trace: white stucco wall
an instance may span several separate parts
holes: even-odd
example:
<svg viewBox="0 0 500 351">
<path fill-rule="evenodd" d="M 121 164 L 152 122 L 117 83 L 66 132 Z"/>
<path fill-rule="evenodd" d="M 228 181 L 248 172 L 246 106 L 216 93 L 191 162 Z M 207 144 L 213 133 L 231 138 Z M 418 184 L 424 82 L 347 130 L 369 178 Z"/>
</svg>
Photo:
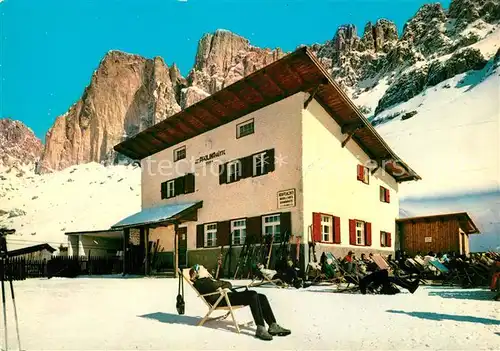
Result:
<svg viewBox="0 0 500 351">
<path fill-rule="evenodd" d="M 398 185 L 392 177 L 379 169 L 374 175 L 370 175 L 369 185 L 357 180 L 357 164 L 367 165 L 369 158 L 355 142 L 351 139 L 343 149 L 340 144 L 348 136 L 342 134 L 340 126 L 333 119 L 314 99 L 303 113 L 302 121 L 303 131 L 302 143 L 303 155 L 302 166 L 304 198 L 304 233 L 308 231 L 308 226 L 312 225 L 312 212 L 319 212 L 325 213 L 340 217 L 341 225 L 341 245 L 330 244 L 334 246 L 352 247 L 349 244 L 349 219 L 357 219 L 372 223 L 372 249 L 394 250 L 395 238 L 395 223 L 399 210 Z M 380 248 L 380 231 L 386 231 L 392 233 L 392 248 Z M 390 203 L 381 202 L 379 196 L 380 186 L 390 189 Z"/>
<path fill-rule="evenodd" d="M 196 248 L 196 224 L 234 219 L 288 211 L 292 212 L 292 235 L 301 235 L 303 226 L 301 213 L 302 195 L 301 172 L 302 162 L 301 158 L 302 146 L 302 106 L 305 94 L 299 93 L 290 97 L 256 111 L 229 123 L 148 157 L 142 160 L 142 207 L 146 208 L 162 204 L 187 202 L 203 200 L 203 207 L 198 212 L 198 222 L 188 222 L 188 248 Z M 243 179 L 234 183 L 220 185 L 218 173 L 219 164 L 244 157 L 271 148 L 275 148 L 275 157 L 284 161 L 281 165 L 277 159 L 274 172 L 258 177 Z M 195 192 L 168 199 L 161 200 L 160 183 L 194 171 L 195 175 Z M 296 207 L 277 210 L 277 191 L 296 188 Z M 255 133 L 238 139 L 236 139 L 236 125 L 252 118 L 254 119 Z M 194 161 L 197 157 L 225 149 L 225 155 L 217 158 L 205 167 L 205 162 L 195 165 Z M 173 163 L 173 150 L 186 145 L 186 159 Z"/>
</svg>

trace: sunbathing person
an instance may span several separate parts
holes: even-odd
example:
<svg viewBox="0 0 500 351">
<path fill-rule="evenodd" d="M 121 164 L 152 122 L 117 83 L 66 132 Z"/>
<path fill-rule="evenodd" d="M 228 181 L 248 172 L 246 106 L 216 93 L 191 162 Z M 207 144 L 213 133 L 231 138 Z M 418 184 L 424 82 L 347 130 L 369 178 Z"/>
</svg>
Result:
<svg viewBox="0 0 500 351">
<path fill-rule="evenodd" d="M 367 260 L 366 261 L 366 267 L 368 272 L 374 272 L 379 270 L 379 268 L 375 262 L 374 261 L 373 257 L 373 253 L 369 253 L 369 256 Z"/>
<path fill-rule="evenodd" d="M 349 273 L 355 273 L 356 270 L 355 255 L 352 251 L 349 251 L 347 255 L 345 256 L 341 262 L 345 270 Z"/>
<path fill-rule="evenodd" d="M 266 296 L 253 290 L 237 291 L 233 288 L 230 282 L 213 279 L 205 268 L 200 265 L 194 265 L 189 272 L 190 278 L 195 288 L 201 295 L 215 293 L 219 288 L 226 289 L 231 289 L 232 292 L 227 293 L 231 305 L 250 306 L 251 312 L 257 328 L 255 336 L 260 339 L 265 340 L 272 340 L 274 336 L 284 336 L 289 335 L 291 331 L 278 325 L 268 300 Z M 220 294 L 205 296 L 206 301 L 213 305 L 219 299 Z M 218 306 L 227 306 L 225 299 L 221 299 Z M 269 328 L 266 331 L 265 322 L 268 324 Z"/>
<path fill-rule="evenodd" d="M 388 270 L 384 269 L 385 270 L 379 270 L 370 274 L 363 278 L 360 282 L 360 289 L 362 294 L 366 294 L 368 290 L 382 294 L 391 295 L 401 292 L 393 285 L 397 285 L 404 288 L 408 290 L 413 294 L 418 288 L 419 284 L 419 278 L 412 282 L 394 276 L 390 276 Z"/>
</svg>

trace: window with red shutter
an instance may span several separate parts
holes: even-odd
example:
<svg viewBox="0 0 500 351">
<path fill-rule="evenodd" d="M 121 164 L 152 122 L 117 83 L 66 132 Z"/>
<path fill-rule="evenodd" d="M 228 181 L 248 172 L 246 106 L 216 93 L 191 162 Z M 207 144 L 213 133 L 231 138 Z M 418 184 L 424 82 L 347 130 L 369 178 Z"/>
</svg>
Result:
<svg viewBox="0 0 500 351">
<path fill-rule="evenodd" d="M 350 219 L 349 220 L 349 234 L 350 242 L 349 240 L 350 245 L 357 245 L 356 242 L 356 220 Z"/>
<path fill-rule="evenodd" d="M 380 186 L 380 201 L 383 202 L 389 203 L 390 201 L 389 189 L 386 188 L 382 186 Z"/>
<path fill-rule="evenodd" d="M 364 176 L 363 167 L 362 165 L 357 165 L 357 180 L 363 181 L 363 174 Z"/>
<path fill-rule="evenodd" d="M 321 240 L 321 214 L 319 213 L 313 213 L 313 220 L 312 233 L 313 237 L 312 238 L 313 242 L 320 242 Z"/>
<path fill-rule="evenodd" d="M 340 222 L 340 218 L 335 216 L 333 217 L 334 221 L 334 243 L 336 244 L 340 244 L 341 242 Z"/>
<path fill-rule="evenodd" d="M 391 233 L 382 231 L 380 233 L 380 243 L 381 247 L 391 247 L 392 244 L 391 239 Z"/>
<path fill-rule="evenodd" d="M 358 165 L 357 168 L 357 179 L 362 182 L 366 184 L 369 184 L 369 170 L 368 168 L 361 165 Z"/>
<path fill-rule="evenodd" d="M 366 222 L 365 225 L 365 246 L 371 246 L 372 242 L 371 224 L 372 223 Z"/>
</svg>

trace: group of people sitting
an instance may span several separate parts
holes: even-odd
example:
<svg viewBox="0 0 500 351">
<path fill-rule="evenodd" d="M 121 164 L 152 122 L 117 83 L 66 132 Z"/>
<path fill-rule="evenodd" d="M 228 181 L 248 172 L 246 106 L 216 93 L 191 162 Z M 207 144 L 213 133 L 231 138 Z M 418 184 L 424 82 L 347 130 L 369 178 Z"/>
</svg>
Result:
<svg viewBox="0 0 500 351">
<path fill-rule="evenodd" d="M 349 251 L 341 262 L 347 272 L 356 276 L 359 280 L 359 287 L 362 294 L 368 293 L 366 292 L 390 295 L 396 294 L 400 292 L 397 286 L 407 289 L 412 294 L 418 289 L 420 281 L 418 275 L 412 280 L 400 277 L 396 275 L 392 267 L 388 264 L 384 267 L 380 267 L 375 261 L 373 252 L 367 255 L 363 252 L 358 260 L 353 251 Z M 388 263 L 392 261 L 392 255 L 390 254 L 385 258 L 381 257 Z"/>
<path fill-rule="evenodd" d="M 262 263 L 257 263 L 256 268 L 260 275 L 270 281 L 274 281 L 278 284 L 288 286 L 292 286 L 298 289 L 301 288 L 305 288 L 309 286 L 309 284 L 305 283 L 303 277 L 303 273 L 291 259 L 288 259 L 284 264 L 280 265 L 274 269 L 270 269 L 265 267 Z"/>
</svg>

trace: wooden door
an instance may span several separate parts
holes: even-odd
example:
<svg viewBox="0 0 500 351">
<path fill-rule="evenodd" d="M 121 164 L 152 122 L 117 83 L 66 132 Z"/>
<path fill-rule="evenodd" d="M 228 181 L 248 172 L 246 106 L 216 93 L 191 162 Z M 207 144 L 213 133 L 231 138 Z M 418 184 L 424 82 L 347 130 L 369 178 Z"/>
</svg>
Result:
<svg viewBox="0 0 500 351">
<path fill-rule="evenodd" d="M 188 264 L 187 259 L 187 227 L 182 227 L 177 229 L 178 243 L 178 260 L 179 268 L 186 268 Z"/>
</svg>

